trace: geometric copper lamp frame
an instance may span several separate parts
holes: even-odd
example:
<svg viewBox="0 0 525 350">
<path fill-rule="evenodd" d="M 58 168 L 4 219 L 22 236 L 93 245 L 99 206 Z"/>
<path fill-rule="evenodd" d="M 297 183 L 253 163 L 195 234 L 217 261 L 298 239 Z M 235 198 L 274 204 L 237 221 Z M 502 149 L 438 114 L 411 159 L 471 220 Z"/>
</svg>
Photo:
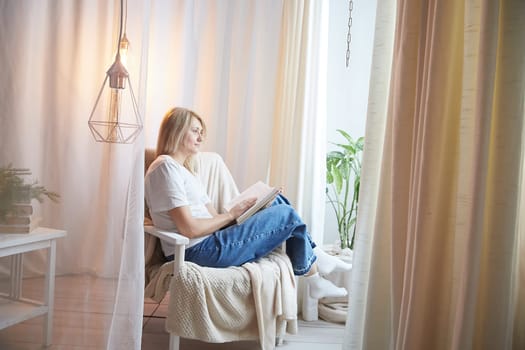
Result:
<svg viewBox="0 0 525 350">
<path fill-rule="evenodd" d="M 134 92 L 130 81 L 128 72 L 122 63 L 120 53 L 122 40 L 127 39 L 122 37 L 123 13 L 123 0 L 121 0 L 120 23 L 119 38 L 115 60 L 106 73 L 106 75 L 89 118 L 88 124 L 92 134 L 97 142 L 118 143 L 133 143 L 143 127 Z M 102 112 L 97 113 L 97 107 L 106 107 L 105 103 L 100 103 L 105 91 L 108 91 L 108 96 L 109 106 L 107 115 L 100 120 L 95 117 L 107 114 Z M 123 113 L 122 103 L 128 96 L 128 100 L 125 105 L 129 109 Z M 129 88 L 129 94 L 126 88 L 127 84 Z"/>
</svg>

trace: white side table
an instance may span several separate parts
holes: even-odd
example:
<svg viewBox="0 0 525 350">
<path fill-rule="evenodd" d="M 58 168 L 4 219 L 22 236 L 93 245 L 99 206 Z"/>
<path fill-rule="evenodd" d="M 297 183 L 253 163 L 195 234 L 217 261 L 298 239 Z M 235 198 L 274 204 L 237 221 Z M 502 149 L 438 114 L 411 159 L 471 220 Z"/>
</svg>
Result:
<svg viewBox="0 0 525 350">
<path fill-rule="evenodd" d="M 0 294 L 0 329 L 2 329 L 37 316 L 46 315 L 44 322 L 44 346 L 51 346 L 54 298 L 56 243 L 56 239 L 61 238 L 66 236 L 66 231 L 40 227 L 27 234 L 0 234 L 0 257 L 10 256 L 11 260 L 11 282 L 9 295 Z M 23 253 L 40 249 L 47 249 L 47 268 L 45 278 L 45 287 L 44 300 L 41 302 L 22 297 Z"/>
</svg>

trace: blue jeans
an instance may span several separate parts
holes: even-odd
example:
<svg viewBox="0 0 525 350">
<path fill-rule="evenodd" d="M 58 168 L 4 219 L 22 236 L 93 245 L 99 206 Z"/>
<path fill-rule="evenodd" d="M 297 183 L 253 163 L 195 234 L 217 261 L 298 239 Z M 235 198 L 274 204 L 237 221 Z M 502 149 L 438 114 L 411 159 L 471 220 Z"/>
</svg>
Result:
<svg viewBox="0 0 525 350">
<path fill-rule="evenodd" d="M 270 207 L 262 210 L 255 214 L 240 225 L 233 225 L 217 231 L 201 242 L 185 250 L 185 260 L 190 261 L 202 266 L 217 267 L 239 266 L 247 262 L 251 262 L 267 255 L 286 240 L 286 253 L 290 258 L 295 275 L 303 275 L 308 272 L 316 258 L 313 252 L 315 244 L 311 239 L 306 227 L 299 216 L 284 196 L 278 195 Z"/>
</svg>

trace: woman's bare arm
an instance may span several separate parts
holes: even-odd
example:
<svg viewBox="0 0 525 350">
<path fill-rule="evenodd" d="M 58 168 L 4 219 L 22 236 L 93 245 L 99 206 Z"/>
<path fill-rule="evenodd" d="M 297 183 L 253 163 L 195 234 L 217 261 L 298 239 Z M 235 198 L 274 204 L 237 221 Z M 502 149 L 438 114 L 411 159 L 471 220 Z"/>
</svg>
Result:
<svg viewBox="0 0 525 350">
<path fill-rule="evenodd" d="M 218 215 L 219 215 L 217 211 L 214 206 L 213 206 L 210 201 L 210 203 L 206 204 L 206 206 L 211 215 L 214 217 Z"/>
<path fill-rule="evenodd" d="M 216 210 L 210 204 L 208 209 L 213 216 L 212 218 L 196 218 L 192 217 L 189 206 L 183 206 L 172 209 L 168 212 L 181 234 L 191 239 L 201 237 L 212 233 L 231 223 L 249 208 L 255 204 L 256 198 L 246 200 L 233 207 L 229 212 L 222 214 L 217 214 Z"/>
</svg>

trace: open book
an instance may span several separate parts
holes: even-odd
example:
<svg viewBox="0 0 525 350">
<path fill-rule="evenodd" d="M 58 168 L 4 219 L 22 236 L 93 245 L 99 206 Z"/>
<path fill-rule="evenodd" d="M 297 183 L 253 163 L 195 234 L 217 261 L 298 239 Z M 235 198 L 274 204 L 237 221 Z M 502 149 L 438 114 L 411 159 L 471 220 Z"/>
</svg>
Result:
<svg viewBox="0 0 525 350">
<path fill-rule="evenodd" d="M 272 187 L 260 181 L 257 182 L 249 187 L 239 195 L 230 202 L 223 207 L 229 211 L 237 204 L 246 199 L 253 198 L 258 198 L 255 204 L 236 219 L 236 223 L 240 224 L 257 212 L 261 209 L 266 207 L 270 205 L 280 191 L 279 188 Z"/>
</svg>

